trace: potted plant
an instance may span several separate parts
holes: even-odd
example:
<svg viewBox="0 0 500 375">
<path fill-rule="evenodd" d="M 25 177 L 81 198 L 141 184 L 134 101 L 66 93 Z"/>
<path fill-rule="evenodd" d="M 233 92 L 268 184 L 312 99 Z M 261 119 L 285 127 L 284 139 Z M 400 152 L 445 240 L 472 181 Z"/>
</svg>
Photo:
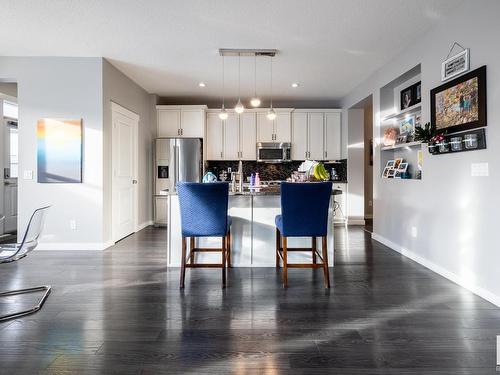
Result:
<svg viewBox="0 0 500 375">
<path fill-rule="evenodd" d="M 437 131 L 435 124 L 427 123 L 421 127 L 416 127 L 415 132 L 415 138 L 414 136 L 415 141 L 420 141 L 428 144 L 428 149 L 430 153 L 435 153 L 439 150 L 437 144 L 444 140 L 444 134 Z"/>
</svg>

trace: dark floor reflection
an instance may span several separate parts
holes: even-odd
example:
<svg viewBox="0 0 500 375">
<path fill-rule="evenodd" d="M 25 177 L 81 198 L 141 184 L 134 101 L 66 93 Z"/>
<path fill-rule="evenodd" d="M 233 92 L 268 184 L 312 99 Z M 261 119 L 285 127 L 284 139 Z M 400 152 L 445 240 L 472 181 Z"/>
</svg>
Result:
<svg viewBox="0 0 500 375">
<path fill-rule="evenodd" d="M 29 317 L 0 325 L 1 365 L 0 373 L 17 374 L 47 373 L 132 374 L 316 374 L 411 374 L 434 373 L 485 374 L 494 371 L 496 334 L 500 334 L 500 310 L 452 283 L 377 243 L 371 241 L 369 234 L 360 227 L 338 227 L 336 231 L 336 249 L 331 291 L 324 291 L 321 270 L 290 269 L 288 291 L 281 288 L 280 273 L 273 268 L 235 268 L 229 270 L 228 289 L 221 289 L 220 270 L 200 269 L 188 270 L 185 291 L 178 290 L 179 270 L 166 268 L 166 233 L 164 229 L 147 228 L 104 252 L 34 252 L 32 258 L 1 266 L 0 280 L 2 285 L 20 287 L 48 283 L 53 285 L 53 293 L 42 311 Z M 7 309 L 27 301 L 7 299 L 0 301 L 0 308 Z"/>
</svg>

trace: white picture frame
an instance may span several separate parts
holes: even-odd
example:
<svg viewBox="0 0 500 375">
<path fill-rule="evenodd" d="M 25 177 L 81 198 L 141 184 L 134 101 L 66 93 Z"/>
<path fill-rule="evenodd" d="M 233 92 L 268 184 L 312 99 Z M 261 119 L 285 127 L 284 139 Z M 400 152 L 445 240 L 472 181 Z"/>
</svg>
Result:
<svg viewBox="0 0 500 375">
<path fill-rule="evenodd" d="M 447 59 L 442 63 L 441 72 L 441 82 L 447 81 L 465 72 L 469 71 L 470 67 L 470 54 L 468 48 L 459 53 Z"/>
</svg>

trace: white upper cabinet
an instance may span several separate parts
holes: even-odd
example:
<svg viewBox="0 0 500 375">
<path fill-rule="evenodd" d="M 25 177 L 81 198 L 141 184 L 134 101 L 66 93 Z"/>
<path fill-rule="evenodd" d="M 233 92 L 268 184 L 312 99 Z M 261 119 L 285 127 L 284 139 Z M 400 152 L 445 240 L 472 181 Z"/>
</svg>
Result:
<svg viewBox="0 0 500 375">
<path fill-rule="evenodd" d="M 257 138 L 256 121 L 257 114 L 254 112 L 244 112 L 240 117 L 240 159 L 245 160 L 256 160 L 256 146 Z"/>
<path fill-rule="evenodd" d="M 325 159 L 330 160 L 337 160 L 342 158 L 341 155 L 341 112 L 326 112 L 325 115 Z"/>
<path fill-rule="evenodd" d="M 308 113 L 308 141 L 309 159 L 316 160 L 323 160 L 324 158 L 323 139 L 324 135 L 324 114 L 322 113 L 312 112 L 314 113 Z"/>
<path fill-rule="evenodd" d="M 180 134 L 180 120 L 181 116 L 180 114 L 180 110 L 158 110 L 157 114 L 158 122 L 157 133 L 158 137 L 178 137 Z"/>
<path fill-rule="evenodd" d="M 267 117 L 267 112 L 258 112 L 257 115 L 257 134 L 258 142 L 274 142 L 274 121 L 269 120 Z"/>
<path fill-rule="evenodd" d="M 211 112 L 207 113 L 206 132 L 206 160 L 223 160 L 223 140 L 224 134 L 223 127 L 223 123 L 218 116 L 218 113 Z"/>
<path fill-rule="evenodd" d="M 299 160 L 309 159 L 316 160 L 337 160 L 341 158 L 341 126 L 340 122 L 341 116 L 340 110 L 299 109 L 292 113 L 292 160 Z"/>
<path fill-rule="evenodd" d="M 235 113 L 228 113 L 228 119 L 224 121 L 224 151 L 223 158 L 226 160 L 239 160 L 240 150 L 240 134 L 239 115 Z"/>
<path fill-rule="evenodd" d="M 274 141 L 277 142 L 291 142 L 291 112 L 289 111 L 283 112 L 277 111 L 277 115 L 274 121 L 274 130 L 275 134 Z"/>
<path fill-rule="evenodd" d="M 292 160 L 303 160 L 307 159 L 308 143 L 308 125 L 307 127 L 308 114 L 305 112 L 294 112 L 292 116 L 292 143 L 291 152 Z"/>
<path fill-rule="evenodd" d="M 206 160 L 256 160 L 256 112 L 246 112 L 240 115 L 237 114 L 233 111 L 228 111 L 228 119 L 223 121 L 218 117 L 219 111 L 207 111 L 206 136 Z"/>
<path fill-rule="evenodd" d="M 198 138 L 203 138 L 204 136 L 206 106 L 157 106 L 157 133 L 158 137 L 175 137 Z"/>
<path fill-rule="evenodd" d="M 257 138 L 258 142 L 291 142 L 291 110 L 280 109 L 276 110 L 277 114 L 276 119 L 272 121 L 267 118 L 267 111 L 257 113 Z"/>
</svg>

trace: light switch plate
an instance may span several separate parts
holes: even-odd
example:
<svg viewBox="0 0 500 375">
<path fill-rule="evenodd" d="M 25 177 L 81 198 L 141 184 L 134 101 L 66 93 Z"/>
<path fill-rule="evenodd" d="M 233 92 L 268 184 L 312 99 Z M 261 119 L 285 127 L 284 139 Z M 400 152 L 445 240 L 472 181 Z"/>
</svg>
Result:
<svg viewBox="0 0 500 375">
<path fill-rule="evenodd" d="M 472 163 L 471 166 L 471 176 L 476 177 L 482 177 L 489 176 L 489 165 L 486 161 L 482 163 Z"/>
<path fill-rule="evenodd" d="M 33 178 L 33 171 L 31 170 L 24 170 L 23 173 L 23 179 L 28 180 L 32 180 Z"/>
</svg>

